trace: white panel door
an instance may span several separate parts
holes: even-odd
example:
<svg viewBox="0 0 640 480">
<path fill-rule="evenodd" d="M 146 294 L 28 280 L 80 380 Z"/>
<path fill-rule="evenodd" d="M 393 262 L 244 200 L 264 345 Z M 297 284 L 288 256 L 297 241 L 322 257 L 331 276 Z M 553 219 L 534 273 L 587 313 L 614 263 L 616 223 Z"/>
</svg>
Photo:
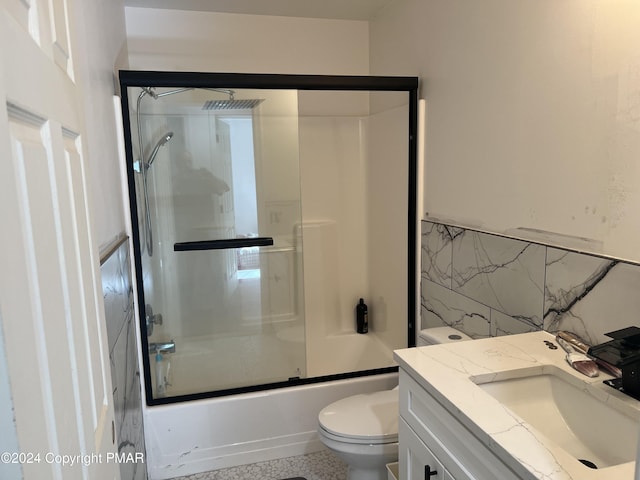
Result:
<svg viewBox="0 0 640 480">
<path fill-rule="evenodd" d="M 68 14 L 72 0 L 1 0 L 0 5 L 0 265 L 0 325 L 3 329 L 17 436 L 23 479 L 119 479 L 119 469 L 114 457 L 116 452 L 111 387 L 97 248 L 93 239 L 87 198 L 86 157 L 82 146 L 84 133 L 80 88 L 74 82 L 72 49 L 75 44 Z"/>
</svg>

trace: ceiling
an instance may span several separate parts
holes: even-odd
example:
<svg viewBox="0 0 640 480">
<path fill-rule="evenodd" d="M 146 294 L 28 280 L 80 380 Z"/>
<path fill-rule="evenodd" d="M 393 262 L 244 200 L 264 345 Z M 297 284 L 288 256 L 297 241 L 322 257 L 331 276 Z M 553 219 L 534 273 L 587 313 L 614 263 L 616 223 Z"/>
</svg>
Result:
<svg viewBox="0 0 640 480">
<path fill-rule="evenodd" d="M 369 21 L 374 18 L 381 9 L 396 0 L 124 0 L 125 6 L 170 9 L 189 10 L 228 13 L 302 17 Z"/>
</svg>

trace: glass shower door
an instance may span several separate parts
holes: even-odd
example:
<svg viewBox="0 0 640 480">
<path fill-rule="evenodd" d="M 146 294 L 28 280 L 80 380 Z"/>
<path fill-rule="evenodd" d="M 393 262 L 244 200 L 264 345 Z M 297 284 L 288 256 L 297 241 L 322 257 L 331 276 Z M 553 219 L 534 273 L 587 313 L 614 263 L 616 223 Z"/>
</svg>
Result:
<svg viewBox="0 0 640 480">
<path fill-rule="evenodd" d="M 138 99 L 136 111 L 129 112 L 140 138 L 131 141 L 138 144 L 135 199 L 137 206 L 139 248 L 141 252 L 149 352 L 154 397 L 177 396 L 216 391 L 242 390 L 305 376 L 304 315 L 302 292 L 301 238 L 298 232 L 301 216 L 297 134 L 296 91 L 233 91 L 233 102 L 225 89 L 129 89 L 128 96 Z M 272 142 L 274 130 L 289 132 Z"/>
<path fill-rule="evenodd" d="M 146 398 L 151 405 L 280 388 L 396 371 L 393 350 L 414 344 L 416 326 L 416 296 L 417 77 L 371 77 L 179 72 L 120 71 L 135 264 Z M 354 307 L 362 297 L 369 306 L 368 334 L 357 333 Z"/>
</svg>

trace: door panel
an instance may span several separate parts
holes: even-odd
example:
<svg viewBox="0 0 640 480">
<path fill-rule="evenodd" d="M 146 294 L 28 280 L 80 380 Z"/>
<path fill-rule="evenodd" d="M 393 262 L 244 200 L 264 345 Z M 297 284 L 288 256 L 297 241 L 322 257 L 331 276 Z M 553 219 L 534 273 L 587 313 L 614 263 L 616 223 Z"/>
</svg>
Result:
<svg viewBox="0 0 640 480">
<path fill-rule="evenodd" d="M 86 180 L 86 159 L 82 146 L 81 89 L 73 82 L 71 29 L 68 20 L 69 2 L 64 0 L 42 1 L 5 0 L 0 8 L 0 42 L 11 47 L 0 51 L 0 158 L 0 216 L 4 224 L 0 238 L 0 320 L 4 335 L 19 453 L 38 455 L 40 460 L 22 464 L 23 478 L 30 479 L 119 478 L 118 465 L 106 456 L 117 451 L 112 428 L 113 412 L 97 249 L 91 233 Z M 89 459 L 71 466 L 62 464 L 60 455 Z"/>
</svg>

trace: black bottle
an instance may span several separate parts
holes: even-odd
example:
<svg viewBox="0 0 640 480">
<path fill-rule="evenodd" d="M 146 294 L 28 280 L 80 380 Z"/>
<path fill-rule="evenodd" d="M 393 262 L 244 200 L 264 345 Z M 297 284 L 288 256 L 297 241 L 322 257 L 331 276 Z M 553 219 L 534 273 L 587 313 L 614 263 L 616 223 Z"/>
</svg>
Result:
<svg viewBox="0 0 640 480">
<path fill-rule="evenodd" d="M 356 307 L 356 319 L 357 333 L 364 334 L 368 332 L 368 310 L 367 306 L 362 298 L 360 298 L 359 302 Z"/>
</svg>

